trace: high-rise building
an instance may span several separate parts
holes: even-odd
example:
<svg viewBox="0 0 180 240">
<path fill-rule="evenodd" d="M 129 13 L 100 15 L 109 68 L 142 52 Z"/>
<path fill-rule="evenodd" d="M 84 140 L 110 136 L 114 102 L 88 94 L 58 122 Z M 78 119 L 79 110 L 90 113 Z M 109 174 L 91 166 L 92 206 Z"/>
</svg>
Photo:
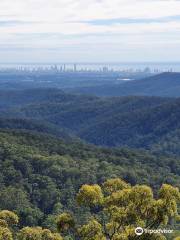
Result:
<svg viewBox="0 0 180 240">
<path fill-rule="evenodd" d="M 64 63 L 63 70 L 65 73 L 66 71 L 66 65 Z"/>
</svg>

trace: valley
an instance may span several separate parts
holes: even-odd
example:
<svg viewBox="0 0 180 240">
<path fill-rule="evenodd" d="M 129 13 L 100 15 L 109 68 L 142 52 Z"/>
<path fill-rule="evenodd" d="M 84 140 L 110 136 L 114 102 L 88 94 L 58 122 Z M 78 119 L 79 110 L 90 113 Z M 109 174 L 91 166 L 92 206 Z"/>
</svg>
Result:
<svg viewBox="0 0 180 240">
<path fill-rule="evenodd" d="M 180 187 L 180 98 L 176 96 L 146 96 L 143 91 L 139 96 L 134 95 L 121 96 L 121 94 L 114 96 L 103 96 L 95 95 L 84 92 L 80 93 L 62 88 L 35 87 L 23 89 L 19 88 L 0 89 L 0 209 L 6 209 L 16 212 L 21 220 L 18 226 L 41 226 L 55 232 L 56 226 L 55 217 L 64 212 L 71 212 L 78 220 L 78 224 L 85 222 L 90 213 L 88 209 L 84 210 L 77 205 L 76 196 L 79 188 L 84 184 L 100 184 L 108 179 L 114 179 L 121 178 L 134 186 L 138 184 L 144 184 L 153 188 L 155 192 L 164 183 Z M 121 85 L 140 83 L 145 80 L 134 80 L 130 83 L 121 83 Z M 178 231 L 179 223 L 174 223 L 173 227 Z M 169 89 L 165 79 L 164 85 Z M 147 82 L 151 81 L 147 77 Z M 12 197 L 16 194 L 17 198 Z"/>
</svg>

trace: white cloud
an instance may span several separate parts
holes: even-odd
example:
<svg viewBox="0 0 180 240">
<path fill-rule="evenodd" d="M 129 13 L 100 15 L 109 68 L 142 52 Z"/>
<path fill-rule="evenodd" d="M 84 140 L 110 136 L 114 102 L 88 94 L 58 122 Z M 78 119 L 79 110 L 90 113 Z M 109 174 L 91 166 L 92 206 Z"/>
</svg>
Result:
<svg viewBox="0 0 180 240">
<path fill-rule="evenodd" d="M 0 14 L 4 14 L 15 15 L 18 19 L 22 20 L 49 21 L 51 22 L 56 21 L 83 20 L 87 20 L 105 18 L 119 18 L 117 17 L 138 18 L 142 17 L 145 18 L 154 18 L 167 16 L 172 15 L 179 15 L 180 11 L 180 1 L 170 0 L 158 0 L 154 1 L 150 0 L 104 0 L 100 1 L 94 0 L 0 0 Z"/>
<path fill-rule="evenodd" d="M 153 46 L 156 51 L 155 56 L 162 54 L 163 48 L 172 48 L 172 56 L 177 59 L 180 49 L 178 46 L 180 37 L 180 20 L 170 20 L 167 22 L 158 22 L 153 21 L 148 23 L 142 22 L 125 24 L 116 22 L 110 25 L 106 24 L 98 25 L 88 23 L 89 21 L 118 19 L 121 18 L 126 19 L 155 19 L 172 16 L 176 16 L 180 15 L 180 1 L 170 0 L 0 0 L 0 46 L 8 46 L 9 51 L 18 48 L 26 49 L 33 48 L 37 49 L 41 47 L 41 51 L 48 49 L 63 49 L 63 55 L 71 49 L 76 49 L 73 58 L 78 58 L 78 51 L 83 53 L 88 45 L 92 46 L 95 51 L 100 47 L 104 47 L 104 51 L 110 55 L 113 61 L 113 54 L 117 56 L 114 51 L 118 52 L 128 48 L 128 56 L 130 57 L 129 51 L 140 51 L 140 46 L 143 46 L 143 51 L 148 50 Z M 176 39 L 171 38 L 172 34 Z M 176 46 L 177 50 L 173 51 Z"/>
</svg>

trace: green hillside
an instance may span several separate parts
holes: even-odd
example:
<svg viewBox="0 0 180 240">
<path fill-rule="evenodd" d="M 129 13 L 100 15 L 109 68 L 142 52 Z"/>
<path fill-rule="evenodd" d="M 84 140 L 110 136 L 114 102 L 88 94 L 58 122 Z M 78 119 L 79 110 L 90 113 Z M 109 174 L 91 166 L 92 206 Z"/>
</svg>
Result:
<svg viewBox="0 0 180 240">
<path fill-rule="evenodd" d="M 99 96 L 127 96 L 131 95 L 140 96 L 152 96 L 173 97 L 180 97 L 180 73 L 169 72 L 165 72 L 157 75 L 144 78 L 139 80 L 129 81 L 119 84 L 118 83 L 114 84 L 104 85 L 106 84 L 99 86 L 81 87 L 72 89 L 72 93 L 73 92 L 84 94 L 91 94 Z"/>
<path fill-rule="evenodd" d="M 14 98 L 20 100 L 23 95 L 23 104 L 18 103 L 16 106 L 8 104 L 9 111 L 5 110 L 1 112 L 2 117 L 11 118 L 16 119 L 17 123 L 21 119 L 30 121 L 33 120 L 50 124 L 51 129 L 47 128 L 46 132 L 58 136 L 58 131 L 63 131 L 65 135 L 73 134 L 90 143 L 106 146 L 123 146 L 127 147 L 151 149 L 156 152 L 179 154 L 179 136 L 180 122 L 179 124 L 180 112 L 179 107 L 180 99 L 153 97 L 138 97 L 134 96 L 110 98 L 101 98 L 89 96 L 66 94 L 58 90 L 55 91 L 41 90 L 38 96 L 38 91 L 26 90 L 19 93 L 14 94 Z M 27 92 L 32 93 L 28 97 Z"/>
<path fill-rule="evenodd" d="M 13 130 L 26 130 L 32 132 L 49 134 L 60 138 L 64 140 L 69 140 L 67 141 L 74 140 L 78 140 L 77 137 L 73 136 L 68 130 L 62 129 L 55 125 L 47 122 L 29 119 L 13 118 L 0 118 L 0 129 L 4 129 L 8 130 L 12 129 Z"/>
<path fill-rule="evenodd" d="M 44 88 L 46 89 L 40 88 L 34 88 L 36 89 L 16 90 L 0 90 L 0 108 L 1 110 L 5 110 L 7 108 L 12 107 L 23 106 L 27 104 L 36 104 L 48 102 L 61 102 L 65 103 L 73 101 L 81 101 L 81 103 L 83 99 L 88 100 L 88 99 L 92 99 L 92 97 L 84 96 L 83 97 L 78 95 L 69 94 L 65 93 L 59 89 L 53 88 Z M 93 97 L 94 100 L 97 97 Z"/>
<path fill-rule="evenodd" d="M 53 227 L 51 220 L 52 215 L 67 210 L 74 212 L 80 221 L 84 214 L 78 208 L 74 200 L 74 197 L 80 186 L 85 183 L 102 183 L 106 178 L 121 177 L 132 184 L 143 183 L 153 186 L 155 189 L 163 183 L 169 183 L 173 185 L 180 186 L 180 170 L 179 159 L 152 156 L 149 152 L 126 149 L 112 149 L 100 148 L 83 144 L 79 142 L 74 142 L 68 143 L 46 135 L 17 131 L 0 131 L 0 209 L 6 209 L 16 211 L 22 220 L 21 225 L 40 225 Z"/>
<path fill-rule="evenodd" d="M 126 145 L 132 147 L 136 147 L 151 148 L 152 145 L 157 144 L 163 144 L 163 139 L 167 141 L 175 143 L 174 138 L 179 140 L 179 134 L 178 134 L 180 127 L 179 119 L 180 117 L 180 110 L 179 106 L 180 102 L 180 98 L 169 103 L 164 103 L 154 107 L 149 107 L 142 110 L 138 108 L 133 111 L 122 113 L 116 113 L 101 121 L 85 129 L 80 132 L 80 136 L 84 139 L 92 143 L 103 145 L 114 146 L 121 145 Z M 179 141 L 176 141 L 176 148 L 179 148 Z M 171 134 L 171 138 L 167 137 Z"/>
</svg>

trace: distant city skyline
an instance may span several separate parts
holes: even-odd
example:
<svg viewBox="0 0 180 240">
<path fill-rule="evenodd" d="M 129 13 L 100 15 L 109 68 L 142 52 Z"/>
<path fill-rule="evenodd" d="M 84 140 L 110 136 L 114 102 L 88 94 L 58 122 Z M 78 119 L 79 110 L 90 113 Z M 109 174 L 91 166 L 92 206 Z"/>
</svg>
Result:
<svg viewBox="0 0 180 240">
<path fill-rule="evenodd" d="M 0 62 L 12 63 L 20 63 L 35 62 L 39 63 L 60 62 L 141 62 L 180 62 L 180 0 L 50 0 L 0 0 Z"/>
<path fill-rule="evenodd" d="M 21 64 L 4 64 L 0 63 L 0 71 L 20 71 L 32 71 L 53 72 L 86 72 L 119 72 L 149 72 L 153 73 L 168 72 L 180 72 L 180 63 L 149 63 L 143 62 L 145 63 L 53 63 L 45 64 L 41 63 L 41 64 L 36 63 L 36 64 L 31 63 Z"/>
</svg>

